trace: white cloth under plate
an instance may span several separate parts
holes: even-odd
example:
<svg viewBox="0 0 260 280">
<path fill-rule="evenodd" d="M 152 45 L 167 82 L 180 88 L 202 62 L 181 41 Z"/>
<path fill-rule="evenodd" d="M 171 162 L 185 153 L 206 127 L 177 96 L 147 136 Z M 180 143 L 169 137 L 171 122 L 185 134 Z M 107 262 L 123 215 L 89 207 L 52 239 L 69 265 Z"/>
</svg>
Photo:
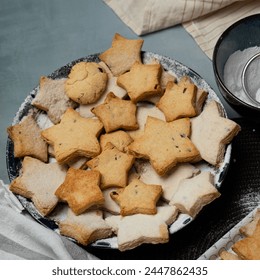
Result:
<svg viewBox="0 0 260 280">
<path fill-rule="evenodd" d="M 8 259 L 12 260 L 19 259 L 36 260 L 45 259 L 65 260 L 80 259 L 98 259 L 89 253 L 66 238 L 61 236 L 53 231 L 41 225 L 30 217 L 23 208 L 23 207 L 14 195 L 9 191 L 8 186 L 4 184 L 2 180 L 0 180 L 0 260 Z"/>
<path fill-rule="evenodd" d="M 115 0 L 103 0 L 118 16 L 123 22 L 127 25 L 138 35 L 142 35 L 170 27 L 182 23 L 184 27 L 196 41 L 209 58 L 212 58 L 213 49 L 217 40 L 223 31 L 229 26 L 238 20 L 242 18 L 253 14 L 260 13 L 260 0 L 173 0 Z"/>
</svg>

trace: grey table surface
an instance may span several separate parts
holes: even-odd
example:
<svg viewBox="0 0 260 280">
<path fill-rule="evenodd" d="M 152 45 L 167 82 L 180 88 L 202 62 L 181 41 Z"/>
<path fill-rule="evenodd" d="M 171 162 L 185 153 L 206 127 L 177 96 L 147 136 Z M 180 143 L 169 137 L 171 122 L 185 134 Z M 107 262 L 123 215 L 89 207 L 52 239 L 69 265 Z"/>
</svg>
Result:
<svg viewBox="0 0 260 280">
<path fill-rule="evenodd" d="M 128 38 L 137 38 L 136 34 L 124 24 L 102 0 L 79 0 L 75 1 L 63 0 L 0 0 L 0 177 L 5 183 L 9 183 L 6 166 L 6 146 L 7 136 L 6 129 L 11 123 L 20 105 L 32 89 L 37 86 L 41 75 L 47 75 L 71 61 L 94 53 L 101 52 L 110 47 L 113 35 L 117 32 Z M 207 81 L 219 96 L 223 103 L 230 118 L 238 116 L 221 97 L 214 78 L 212 62 L 201 50 L 193 39 L 182 26 L 178 25 L 167 29 L 143 36 L 144 41 L 143 50 L 153 52 L 170 57 L 186 65 L 195 71 Z"/>
</svg>

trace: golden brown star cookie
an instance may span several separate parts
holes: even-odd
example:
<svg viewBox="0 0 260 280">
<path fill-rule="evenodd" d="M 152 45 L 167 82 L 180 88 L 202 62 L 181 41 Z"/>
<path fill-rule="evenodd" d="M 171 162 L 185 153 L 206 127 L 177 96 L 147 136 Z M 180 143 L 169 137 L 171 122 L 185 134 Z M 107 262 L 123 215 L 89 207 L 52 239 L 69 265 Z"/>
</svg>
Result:
<svg viewBox="0 0 260 280">
<path fill-rule="evenodd" d="M 130 130 L 134 130 L 138 128 L 136 117 L 136 105 L 129 100 L 123 100 L 114 95 L 111 91 L 107 96 L 103 104 L 98 105 L 91 110 L 102 122 L 107 133 L 120 129 Z"/>
<path fill-rule="evenodd" d="M 196 106 L 196 110 L 197 114 L 200 114 L 202 110 L 203 106 L 208 95 L 208 93 L 205 89 L 199 88 L 197 88 L 196 101 L 195 100 Z M 183 76 L 180 80 L 178 84 L 180 85 L 187 86 L 190 84 L 194 84 L 189 76 Z"/>
<path fill-rule="evenodd" d="M 233 121 L 223 117 L 219 105 L 216 101 L 211 101 L 206 104 L 204 109 L 200 115 L 196 117 L 191 120 L 192 128 L 191 139 L 192 141 L 199 151 L 202 158 L 203 159 L 213 165 L 217 165 L 222 161 L 224 157 L 225 149 L 226 145 L 232 141 L 233 137 L 237 135 L 240 130 L 240 126 Z"/>
<path fill-rule="evenodd" d="M 134 157 L 119 151 L 116 147 L 109 143 L 100 155 L 87 162 L 87 166 L 94 170 L 98 170 L 101 174 L 101 189 L 105 189 L 111 187 L 123 187 L 127 186 L 128 172 L 132 166 L 134 161 Z"/>
<path fill-rule="evenodd" d="M 23 196 L 32 200 L 35 206 L 43 216 L 47 215 L 54 209 L 58 202 L 58 199 L 55 194 L 56 189 L 62 184 L 66 176 L 67 169 L 56 162 L 52 163 L 44 163 L 37 159 L 30 157 L 25 157 L 22 163 L 22 171 L 21 175 L 14 180 L 10 185 L 10 190 L 15 193 Z"/>
<path fill-rule="evenodd" d="M 125 216 L 136 214 L 156 214 L 157 212 L 156 205 L 162 193 L 162 187 L 159 185 L 151 185 L 153 184 L 148 185 L 137 179 L 134 179 L 131 183 L 124 188 L 112 191 L 110 195 L 120 206 L 120 215 Z"/>
<path fill-rule="evenodd" d="M 87 245 L 99 239 L 107 238 L 112 234 L 112 230 L 110 226 L 106 223 L 102 216 L 102 211 L 98 210 L 87 211 L 79 215 L 75 215 L 69 208 L 65 219 L 59 222 L 59 226 L 60 232 L 63 235 L 73 238 L 83 245 Z"/>
<path fill-rule="evenodd" d="M 44 111 L 46 111 L 48 116 L 53 123 L 56 124 L 60 122 L 61 117 L 69 107 L 75 108 L 77 104 L 73 101 L 69 99 L 65 92 L 65 85 L 66 79 L 57 79 L 53 80 L 45 76 L 40 77 L 39 91 L 36 96 L 32 101 L 32 105 Z"/>
<path fill-rule="evenodd" d="M 110 143 L 114 145 L 117 149 L 123 152 L 125 152 L 127 148 L 127 147 L 133 140 L 128 134 L 128 133 L 122 130 L 118 130 L 110 133 L 102 134 L 100 137 L 100 143 L 102 150 L 104 150 L 107 144 Z"/>
<path fill-rule="evenodd" d="M 80 104 L 88 104 L 96 102 L 100 97 L 105 90 L 107 84 L 108 76 L 104 69 L 102 68 L 100 64 L 93 62 L 79 62 L 72 67 L 71 71 L 68 76 L 68 78 L 65 84 L 65 91 L 69 98 Z"/>
<path fill-rule="evenodd" d="M 124 99 L 124 98 L 127 94 L 125 90 L 117 85 L 116 81 L 117 79 L 117 77 L 113 76 L 113 75 L 110 70 L 105 63 L 101 61 L 99 64 L 106 72 L 108 76 L 108 79 L 106 88 L 104 92 L 101 96 L 96 102 L 89 104 L 86 105 L 80 104 L 78 110 L 81 116 L 86 117 L 91 117 L 95 116 L 91 111 L 92 108 L 97 106 L 103 103 L 108 93 L 112 92 L 118 97 Z"/>
<path fill-rule="evenodd" d="M 123 73 L 129 70 L 136 60 L 137 61 L 141 62 L 141 50 L 143 43 L 143 39 L 127 39 L 120 35 L 121 34 L 116 33 L 113 39 L 111 48 L 99 55 L 99 58 L 107 64 L 114 76 L 118 76 Z"/>
<path fill-rule="evenodd" d="M 9 136 L 12 140 L 14 144 L 14 156 L 17 157 L 31 156 L 46 162 L 48 158 L 47 146 L 46 142 L 42 139 L 41 134 L 41 130 L 37 124 L 33 116 L 29 115 L 21 120 L 22 121 L 18 124 L 8 127 L 7 130 Z"/>
<path fill-rule="evenodd" d="M 196 114 L 196 102 L 195 104 L 196 99 L 197 87 L 193 84 L 177 84 L 173 82 L 168 82 L 165 93 L 161 98 L 157 104 L 157 106 L 165 115 L 166 121 L 172 121 L 184 117 L 194 117 Z"/>
<path fill-rule="evenodd" d="M 59 187 L 55 192 L 55 195 L 62 201 L 66 201 L 73 212 L 77 215 L 82 213 L 94 205 L 99 206 L 104 203 L 104 197 L 101 191 L 99 186 L 100 182 L 100 174 L 98 171 L 69 168 L 64 182 Z"/>
<path fill-rule="evenodd" d="M 179 162 L 189 162 L 195 159 L 199 156 L 199 152 L 189 138 L 190 132 L 190 120 L 187 118 L 180 119 L 172 122 L 166 122 L 152 117 L 148 117 L 145 127 L 144 134 L 129 145 L 127 149 L 137 157 L 149 159 L 153 167 L 160 176 L 162 176 L 166 173 Z"/>
<path fill-rule="evenodd" d="M 81 117 L 78 112 L 70 108 L 65 112 L 62 118 L 60 123 L 47 129 L 42 131 L 41 135 L 48 143 L 54 146 L 54 152 L 56 160 L 60 163 L 65 163 L 70 161 L 80 156 L 84 156 L 88 158 L 93 157 L 99 154 L 101 149 L 97 138 L 99 135 L 103 127 L 102 123 L 97 119 L 85 118 Z"/>
<path fill-rule="evenodd" d="M 242 259 L 247 260 L 260 260 L 260 222 L 259 220 L 254 231 L 252 235 L 244 238 L 243 239 L 238 241 L 232 246 L 232 250 Z"/>
<path fill-rule="evenodd" d="M 151 97 L 155 96 L 160 95 L 161 91 L 160 81 L 162 69 L 160 64 L 143 64 L 139 62 L 135 62 L 131 68 L 130 71 L 119 76 L 117 80 L 117 84 L 126 90 L 131 100 L 135 103 L 139 101 L 145 100 Z"/>
</svg>

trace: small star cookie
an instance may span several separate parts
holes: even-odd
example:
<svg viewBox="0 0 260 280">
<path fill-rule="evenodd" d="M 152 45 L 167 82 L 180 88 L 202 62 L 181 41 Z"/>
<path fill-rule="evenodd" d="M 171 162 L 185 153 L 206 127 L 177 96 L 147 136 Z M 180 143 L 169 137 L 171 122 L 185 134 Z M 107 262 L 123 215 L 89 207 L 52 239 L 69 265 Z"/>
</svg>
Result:
<svg viewBox="0 0 260 280">
<path fill-rule="evenodd" d="M 103 103 L 108 93 L 112 92 L 118 97 L 122 99 L 127 95 L 126 91 L 122 88 L 118 86 L 116 82 L 117 79 L 118 78 L 113 76 L 110 70 L 105 63 L 101 61 L 101 62 L 98 63 L 106 72 L 108 76 L 108 79 L 106 88 L 104 92 L 101 96 L 96 102 L 89 104 L 86 105 L 80 104 L 78 110 L 81 116 L 86 117 L 91 117 L 95 116 L 91 111 L 92 108 L 97 106 Z"/>
<path fill-rule="evenodd" d="M 102 216 L 102 211 L 98 210 L 87 211 L 78 216 L 73 213 L 69 208 L 67 212 L 67 217 L 63 220 L 59 222 L 59 226 L 60 232 L 63 235 L 73 238 L 83 245 L 87 245 L 99 239 L 107 238 L 112 235 L 112 230 L 110 226 L 106 223 Z"/>
<path fill-rule="evenodd" d="M 204 109 L 200 115 L 192 119 L 191 122 L 192 131 L 191 135 L 191 139 L 194 144 L 200 152 L 201 158 L 213 165 L 217 165 L 223 160 L 225 151 L 225 146 L 232 141 L 233 137 L 237 135 L 240 130 L 240 126 L 233 121 L 223 117 L 219 106 L 216 101 L 211 101 L 206 104 Z"/>
<path fill-rule="evenodd" d="M 244 238 L 238 241 L 234 244 L 233 243 L 232 249 L 241 259 L 248 260 L 260 260 L 260 222 L 259 220 L 254 231 L 252 235 Z"/>
<path fill-rule="evenodd" d="M 114 95 L 111 91 L 107 96 L 103 104 L 101 104 L 91 110 L 102 122 L 107 133 L 120 129 L 130 130 L 134 130 L 138 128 L 138 124 L 136 118 L 136 105 L 129 100 L 123 100 Z"/>
<path fill-rule="evenodd" d="M 188 163 L 180 163 L 168 173 L 164 176 L 159 176 L 147 160 L 137 159 L 134 164 L 134 168 L 139 176 L 139 179 L 149 184 L 157 184 L 162 186 L 163 190 L 162 197 L 165 201 L 169 202 L 174 194 L 178 188 L 179 182 L 183 179 L 190 178 L 199 173 L 199 169 L 192 165 Z"/>
<path fill-rule="evenodd" d="M 56 124 L 60 122 L 61 117 L 65 112 L 69 108 L 75 108 L 77 104 L 73 101 L 69 99 L 65 92 L 65 85 L 66 79 L 57 79 L 53 80 L 43 75 L 40 79 L 39 91 L 35 98 L 32 101 L 32 105 L 40 109 L 41 110 L 46 111 L 48 116 L 53 123 Z"/>
<path fill-rule="evenodd" d="M 107 64 L 114 76 L 118 76 L 123 73 L 129 70 L 133 64 L 137 61 L 141 62 L 141 50 L 143 43 L 143 39 L 127 39 L 120 35 L 121 34 L 116 33 L 112 41 L 112 46 L 106 51 L 99 55 L 99 58 Z"/>
<path fill-rule="evenodd" d="M 20 123 L 9 127 L 8 126 L 7 131 L 9 136 L 12 140 L 14 144 L 14 156 L 17 157 L 31 156 L 41 160 L 45 162 L 48 160 L 47 143 L 41 138 L 41 129 L 37 124 L 33 116 L 29 115 L 22 119 Z"/>
<path fill-rule="evenodd" d="M 200 173 L 200 174 L 191 178 L 181 180 L 179 184 L 178 189 L 173 196 L 169 204 L 175 206 L 183 213 L 189 214 L 191 217 L 195 217 L 200 211 L 203 207 L 211 202 L 220 196 L 220 194 L 213 184 L 213 175 L 209 172 L 205 171 Z"/>
<path fill-rule="evenodd" d="M 100 137 L 100 143 L 102 150 L 104 150 L 107 144 L 110 143 L 112 144 L 121 151 L 124 152 L 126 151 L 127 147 L 133 140 L 128 134 L 128 133 L 122 130 L 118 130 L 110 133 L 102 134 Z"/>
<path fill-rule="evenodd" d="M 59 187 L 55 192 L 55 195 L 62 201 L 66 201 L 73 212 L 77 215 L 79 215 L 94 205 L 99 206 L 104 203 L 104 197 L 99 187 L 100 179 L 100 173 L 97 171 L 89 170 L 85 170 L 70 168 L 67 173 L 65 180 Z"/>
<path fill-rule="evenodd" d="M 61 164 L 66 163 L 80 156 L 84 156 L 88 158 L 93 157 L 99 154 L 101 149 L 97 138 L 99 135 L 103 127 L 102 123 L 97 119 L 85 118 L 80 116 L 78 112 L 70 108 L 65 112 L 62 118 L 60 123 L 42 131 L 41 135 L 49 144 L 54 146 L 54 152 L 56 160 Z"/>
<path fill-rule="evenodd" d="M 118 189 L 120 190 L 115 190 L 110 194 L 112 198 L 119 204 L 120 208 L 120 215 L 125 216 L 136 214 L 157 214 L 156 204 L 160 197 L 162 193 L 162 187 L 159 185 L 148 185 L 137 179 L 133 179 L 131 183 L 124 188 Z"/>
<path fill-rule="evenodd" d="M 136 103 L 140 101 L 148 99 L 150 97 L 156 96 L 161 94 L 161 88 L 160 84 L 161 72 L 162 72 L 160 64 L 143 64 L 139 62 L 135 62 L 131 68 L 130 71 L 119 76 L 117 80 L 117 84 L 126 90 L 132 102 Z"/>
<path fill-rule="evenodd" d="M 134 162 L 134 157 L 119 151 L 116 147 L 109 143 L 100 155 L 87 162 L 87 166 L 94 170 L 98 170 L 101 174 L 101 189 L 105 189 L 111 187 L 124 187 L 127 185 L 128 173 Z"/>
<path fill-rule="evenodd" d="M 137 139 L 128 146 L 128 150 L 133 153 L 137 157 L 149 159 L 153 167 L 160 176 L 164 175 L 179 162 L 188 162 L 196 159 L 200 154 L 188 137 L 190 134 L 190 120 L 187 118 L 180 119 L 172 122 L 166 122 L 153 117 L 148 116 L 143 135 Z"/>
<path fill-rule="evenodd" d="M 56 189 L 62 184 L 66 176 L 67 169 L 56 162 L 52 163 L 44 163 L 40 160 L 29 157 L 25 157 L 22 163 L 22 174 L 13 181 L 10 185 L 10 190 L 15 193 L 23 196 L 32 200 L 35 206 L 43 216 L 47 215 L 54 209 L 58 202 L 58 199 L 55 194 Z"/>
<path fill-rule="evenodd" d="M 176 218 L 178 213 L 177 208 L 172 206 L 166 205 L 168 206 L 159 206 L 158 209 L 157 214 L 153 215 L 139 214 L 132 215 L 123 217 L 118 215 L 116 216 L 110 216 L 105 219 L 108 224 L 112 227 L 113 231 L 117 234 L 118 248 L 120 251 L 124 251 L 136 248 L 142 244 L 148 243 L 157 244 L 161 243 L 165 243 L 169 241 L 169 236 L 168 225 L 173 222 Z"/>
<path fill-rule="evenodd" d="M 196 102 L 195 104 L 196 99 L 197 87 L 193 84 L 177 84 L 173 82 L 168 82 L 165 93 L 161 98 L 157 104 L 157 106 L 165 115 L 166 121 L 172 121 L 184 117 L 194 117 L 196 114 Z"/>
</svg>

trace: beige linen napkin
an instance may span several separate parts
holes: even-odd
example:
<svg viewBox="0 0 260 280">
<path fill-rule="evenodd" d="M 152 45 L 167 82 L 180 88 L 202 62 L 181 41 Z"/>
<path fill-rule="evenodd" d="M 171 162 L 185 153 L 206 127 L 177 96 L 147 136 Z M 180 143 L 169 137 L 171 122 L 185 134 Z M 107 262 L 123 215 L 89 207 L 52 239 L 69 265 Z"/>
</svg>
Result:
<svg viewBox="0 0 260 280">
<path fill-rule="evenodd" d="M 8 186 L 0 179 L 0 260 L 19 260 L 23 259 L 30 260 L 44 260 L 48 259 L 63 260 L 77 260 L 75 259 L 88 260 L 97 259 L 97 258 L 66 238 L 61 236 L 55 232 L 41 225 L 27 215 L 19 201 L 9 190 Z"/>
<path fill-rule="evenodd" d="M 192 0 L 136 0 L 103 0 L 119 17 L 127 25 L 138 35 L 142 35 L 182 23 L 184 27 L 193 37 L 205 53 L 211 58 L 214 46 L 221 33 L 229 26 L 236 21 L 246 16 L 260 12 L 260 0 L 254 0 Z"/>
</svg>

